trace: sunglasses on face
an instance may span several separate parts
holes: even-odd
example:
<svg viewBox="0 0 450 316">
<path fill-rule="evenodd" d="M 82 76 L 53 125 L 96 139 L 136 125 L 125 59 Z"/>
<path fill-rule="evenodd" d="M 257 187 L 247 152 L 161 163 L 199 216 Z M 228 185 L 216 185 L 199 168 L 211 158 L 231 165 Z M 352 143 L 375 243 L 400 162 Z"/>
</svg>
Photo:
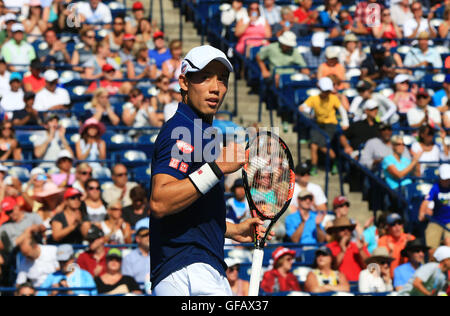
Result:
<svg viewBox="0 0 450 316">
<path fill-rule="evenodd" d="M 137 235 L 140 236 L 138 237 L 144 238 L 149 236 L 149 232 L 146 233 Z"/>
<path fill-rule="evenodd" d="M 386 260 L 387 261 L 381 261 L 380 260 L 379 265 L 389 265 L 390 263 L 390 262 Z"/>
<path fill-rule="evenodd" d="M 97 191 L 100 191 L 100 187 L 88 187 L 89 192 L 90 191 L 95 191 L 93 190 Z"/>
<path fill-rule="evenodd" d="M 73 200 L 72 201 L 76 200 L 80 200 L 81 197 L 78 195 L 70 197 L 69 196 L 69 200 Z"/>
<path fill-rule="evenodd" d="M 92 172 L 83 171 L 79 173 L 84 176 L 88 175 L 92 175 Z"/>
<path fill-rule="evenodd" d="M 312 201 L 313 199 L 313 197 L 311 196 L 305 196 L 307 197 L 299 198 L 301 201 L 309 200 Z"/>
<path fill-rule="evenodd" d="M 232 266 L 234 267 L 230 267 L 227 269 L 231 272 L 234 272 L 239 270 L 238 266 Z"/>
<path fill-rule="evenodd" d="M 389 226 L 393 227 L 399 225 L 403 225 L 403 222 L 401 221 L 396 221 Z"/>
<path fill-rule="evenodd" d="M 122 211 L 122 208 L 110 208 L 111 211 Z"/>
</svg>

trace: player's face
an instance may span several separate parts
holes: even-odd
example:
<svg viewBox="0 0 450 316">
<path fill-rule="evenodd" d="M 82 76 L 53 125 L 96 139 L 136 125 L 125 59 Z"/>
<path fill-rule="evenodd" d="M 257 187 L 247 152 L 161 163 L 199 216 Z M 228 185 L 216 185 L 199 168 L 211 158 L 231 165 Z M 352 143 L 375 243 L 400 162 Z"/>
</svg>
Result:
<svg viewBox="0 0 450 316">
<path fill-rule="evenodd" d="M 188 104 L 196 109 L 197 111 L 206 116 L 214 116 L 219 109 L 223 101 L 228 89 L 229 72 L 225 65 L 217 61 L 213 61 L 204 68 L 204 69 L 196 73 L 192 73 L 188 79 L 184 76 L 180 76 L 180 85 L 183 90 L 187 91 Z"/>
</svg>

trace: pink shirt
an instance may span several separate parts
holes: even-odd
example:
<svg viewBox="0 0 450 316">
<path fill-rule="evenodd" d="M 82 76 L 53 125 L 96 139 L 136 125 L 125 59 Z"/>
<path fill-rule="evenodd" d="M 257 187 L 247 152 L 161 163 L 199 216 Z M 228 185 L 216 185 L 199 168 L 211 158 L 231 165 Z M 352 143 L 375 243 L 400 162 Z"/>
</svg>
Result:
<svg viewBox="0 0 450 316">
<path fill-rule="evenodd" d="M 52 181 L 58 186 L 60 186 L 67 178 L 67 174 L 63 174 L 57 173 L 59 174 L 52 174 L 51 177 Z M 70 173 L 69 180 L 66 184 L 67 185 L 72 185 L 75 181 L 75 175 Z"/>
</svg>

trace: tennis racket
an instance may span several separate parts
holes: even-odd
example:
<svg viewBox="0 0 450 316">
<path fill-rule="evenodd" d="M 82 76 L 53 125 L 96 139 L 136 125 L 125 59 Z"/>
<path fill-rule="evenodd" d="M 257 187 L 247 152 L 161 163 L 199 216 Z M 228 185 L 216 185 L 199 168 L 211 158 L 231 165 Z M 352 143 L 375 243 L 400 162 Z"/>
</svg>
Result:
<svg viewBox="0 0 450 316">
<path fill-rule="evenodd" d="M 265 235 L 261 237 L 258 227 L 255 227 L 255 249 L 253 254 L 253 258 L 249 291 L 249 296 L 257 296 L 259 292 L 260 279 L 264 254 L 264 246 L 272 228 L 277 221 L 289 207 L 293 195 L 295 183 L 295 176 L 293 160 L 290 152 L 284 141 L 277 135 L 268 131 L 260 132 L 252 139 L 248 143 L 246 149 L 247 164 L 243 168 L 243 180 L 246 195 L 253 217 L 257 217 L 264 221 L 267 225 Z"/>
</svg>

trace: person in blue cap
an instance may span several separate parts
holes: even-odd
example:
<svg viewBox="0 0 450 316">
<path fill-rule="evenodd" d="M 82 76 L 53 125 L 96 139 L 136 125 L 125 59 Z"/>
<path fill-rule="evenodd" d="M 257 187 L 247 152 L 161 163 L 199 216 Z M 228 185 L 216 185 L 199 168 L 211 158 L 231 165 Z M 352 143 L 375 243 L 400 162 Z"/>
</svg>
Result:
<svg viewBox="0 0 450 316">
<path fill-rule="evenodd" d="M 226 276 L 226 265 L 224 261 L 224 237 L 240 242 L 253 242 L 253 226 L 264 224 L 261 220 L 252 218 L 238 224 L 226 222 L 226 211 L 223 182 L 224 175 L 238 171 L 245 163 L 243 148 L 231 142 L 220 151 L 220 139 L 216 138 L 217 132 L 212 126 L 214 116 L 221 106 L 228 89 L 228 80 L 233 68 L 224 53 L 210 46 L 200 46 L 191 50 L 182 62 L 179 82 L 182 92 L 183 101 L 179 105 L 176 113 L 162 128 L 156 141 L 152 162 L 151 195 L 150 199 L 151 219 L 150 230 L 152 243 L 151 250 L 151 278 L 153 294 L 160 296 L 232 295 Z"/>
</svg>

